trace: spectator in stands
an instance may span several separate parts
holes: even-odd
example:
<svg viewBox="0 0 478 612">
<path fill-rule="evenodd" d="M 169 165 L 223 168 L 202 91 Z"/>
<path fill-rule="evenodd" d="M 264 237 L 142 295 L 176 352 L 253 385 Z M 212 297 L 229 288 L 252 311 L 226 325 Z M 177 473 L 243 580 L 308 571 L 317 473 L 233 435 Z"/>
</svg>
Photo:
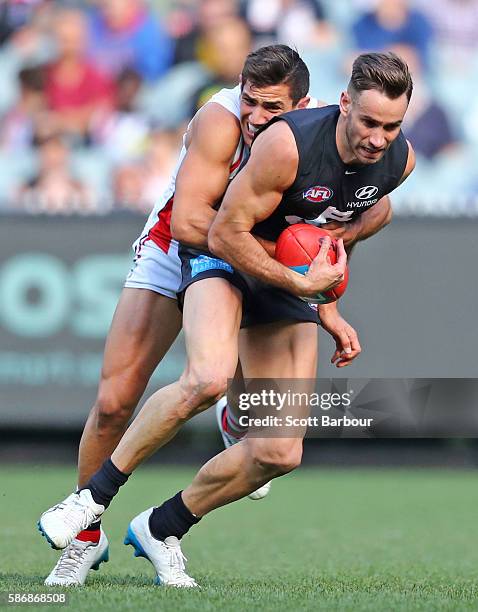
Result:
<svg viewBox="0 0 478 612">
<path fill-rule="evenodd" d="M 199 55 L 203 63 L 211 71 L 211 76 L 193 97 L 191 108 L 192 115 L 216 92 L 225 87 L 235 87 L 238 83 L 244 61 L 251 48 L 251 36 L 247 24 L 239 18 L 231 18 L 225 22 L 211 28 L 201 45 Z"/>
<path fill-rule="evenodd" d="M 179 132 L 171 131 L 154 130 L 150 135 L 149 144 L 143 166 L 144 170 L 144 177 L 142 185 L 141 198 L 141 205 L 144 212 L 150 212 L 157 200 L 159 195 L 163 193 L 170 183 L 172 174 L 175 166 L 181 145 L 182 136 Z"/>
<path fill-rule="evenodd" d="M 256 41 L 260 44 L 266 44 L 277 40 L 283 43 L 304 48 L 309 46 L 326 45 L 331 44 L 335 38 L 335 33 L 331 24 L 327 21 L 321 0 L 243 0 L 241 4 L 241 13 L 249 23 Z"/>
<path fill-rule="evenodd" d="M 357 49 L 361 51 L 376 51 L 385 50 L 394 45 L 408 45 L 416 50 L 423 66 L 427 67 L 429 47 L 433 35 L 432 26 L 423 13 L 410 7 L 409 0 L 378 0 L 376 8 L 372 11 L 361 15 L 352 27 L 352 31 Z"/>
<path fill-rule="evenodd" d="M 157 18 L 148 8 L 143 0 L 99 0 L 98 7 L 92 10 L 90 14 L 90 53 L 104 70 L 115 76 L 119 74 L 124 68 L 132 68 L 136 71 L 147 81 L 154 81 L 164 74 L 171 64 L 173 55 L 173 45 L 169 36 L 163 28 Z"/>
<path fill-rule="evenodd" d="M 453 133 L 452 126 L 445 109 L 431 94 L 424 78 L 419 56 L 414 48 L 406 46 L 397 46 L 392 49 L 406 61 L 413 76 L 414 86 L 413 95 L 402 127 L 405 135 L 411 142 L 416 153 L 430 160 L 434 159 L 438 154 L 451 151 L 456 148 L 457 140 Z"/>
<path fill-rule="evenodd" d="M 277 28 L 281 17 L 283 0 L 241 0 L 240 5 L 240 14 L 248 23 L 251 29 L 252 35 L 259 46 L 275 43 L 277 39 Z"/>
<path fill-rule="evenodd" d="M 443 49 L 449 60 L 449 66 L 458 67 L 457 62 L 464 62 L 469 63 L 475 59 L 478 48 L 478 2 L 474 0 L 435 0 L 431 2 L 427 0 L 420 0 L 419 5 L 434 26 L 437 44 Z"/>
<path fill-rule="evenodd" d="M 30 11 L 26 20 L 15 21 L 15 27 L 10 32 L 5 42 L 1 48 L 0 57 L 0 108 L 2 112 L 14 105 L 20 92 L 18 86 L 17 78 L 19 71 L 23 68 L 28 68 L 41 65 L 51 61 L 54 56 L 50 25 L 54 18 L 55 10 L 52 2 L 30 2 L 26 0 L 25 4 L 29 4 Z M 0 0 L 2 6 L 8 5 L 9 11 L 13 9 L 13 4 L 20 4 L 20 2 L 14 3 Z"/>
<path fill-rule="evenodd" d="M 145 157 L 140 163 L 130 163 L 119 166 L 115 171 L 113 177 L 113 195 L 116 208 L 125 209 L 149 213 L 158 197 L 166 188 L 169 184 L 181 144 L 181 137 L 178 132 L 158 130 L 151 133 Z"/>
<path fill-rule="evenodd" d="M 143 174 L 140 164 L 131 163 L 119 166 L 115 169 L 112 175 L 112 186 L 113 204 L 115 210 L 122 210 L 143 211 L 141 197 Z"/>
<path fill-rule="evenodd" d="M 122 163 L 136 160 L 144 154 L 149 131 L 149 125 L 146 117 L 137 110 L 137 98 L 141 88 L 142 82 L 141 76 L 132 69 L 126 68 L 118 77 L 116 84 L 117 98 L 116 110 L 102 115 L 97 114 L 92 127 L 92 140 L 95 145 L 99 145 L 113 163 Z"/>
<path fill-rule="evenodd" d="M 49 4 L 43 0 L 36 0 L 6 1 L 4 0 L 0 2 L 0 45 L 7 41 L 12 34 L 23 27 L 28 25 L 31 21 L 39 6 Z"/>
<path fill-rule="evenodd" d="M 174 15 L 175 21 L 170 24 L 173 32 L 175 31 L 175 42 L 174 63 L 197 61 L 200 52 L 199 50 L 203 39 L 210 31 L 238 15 L 237 3 L 236 0 L 199 0 L 195 11 L 191 10 L 191 6 L 185 5 L 177 7 Z M 178 27 L 181 19 L 181 26 L 182 30 Z"/>
<path fill-rule="evenodd" d="M 46 92 L 47 102 L 57 127 L 62 133 L 83 144 L 87 139 L 91 122 L 95 113 L 104 112 L 112 108 L 115 102 L 115 90 L 113 81 L 86 58 L 87 38 L 87 29 L 84 15 L 79 10 L 62 10 L 57 13 L 54 24 L 54 34 L 58 50 L 58 59 L 47 67 L 46 76 Z"/>
<path fill-rule="evenodd" d="M 39 172 L 34 178 L 20 188 L 15 204 L 17 209 L 32 213 L 63 214 L 95 212 L 95 198 L 91 190 L 74 178 L 71 174 L 69 168 L 69 150 L 65 143 L 59 135 L 52 135 L 38 143 L 39 165 Z"/>
<path fill-rule="evenodd" d="M 0 126 L 0 149 L 14 153 L 21 151 L 32 146 L 34 136 L 40 123 L 45 116 L 46 103 L 44 89 L 44 70 L 39 67 L 21 69 L 18 75 L 20 94 L 16 103 L 6 114 L 2 119 Z"/>
<path fill-rule="evenodd" d="M 322 4 L 319 0 L 282 0 L 282 12 L 277 29 L 277 37 L 280 42 L 301 48 L 320 46 L 329 46 L 336 40 L 336 33 L 333 27 L 327 20 Z"/>
</svg>

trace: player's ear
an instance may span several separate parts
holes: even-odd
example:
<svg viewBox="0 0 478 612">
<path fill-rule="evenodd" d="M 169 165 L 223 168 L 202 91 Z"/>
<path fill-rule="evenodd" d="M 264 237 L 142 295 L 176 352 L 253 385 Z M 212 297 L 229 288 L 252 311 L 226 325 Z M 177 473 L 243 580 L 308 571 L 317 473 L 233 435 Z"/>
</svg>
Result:
<svg viewBox="0 0 478 612">
<path fill-rule="evenodd" d="M 310 96 L 303 97 L 305 98 L 300 99 L 295 108 L 298 109 L 302 109 L 307 108 L 310 102 Z"/>
<path fill-rule="evenodd" d="M 339 105 L 341 114 L 345 116 L 347 116 L 350 111 L 351 103 L 352 105 L 352 100 L 350 94 L 346 91 L 342 91 L 340 98 Z"/>
</svg>

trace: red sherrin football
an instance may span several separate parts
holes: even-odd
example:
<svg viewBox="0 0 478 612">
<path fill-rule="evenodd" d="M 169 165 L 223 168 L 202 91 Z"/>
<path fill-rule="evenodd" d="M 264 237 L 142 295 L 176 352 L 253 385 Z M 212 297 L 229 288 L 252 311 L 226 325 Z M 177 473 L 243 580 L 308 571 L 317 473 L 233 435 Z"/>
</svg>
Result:
<svg viewBox="0 0 478 612">
<path fill-rule="evenodd" d="M 309 265 L 319 252 L 322 241 L 324 237 L 330 235 L 327 231 L 312 225 L 300 223 L 292 225 L 284 230 L 280 235 L 276 243 L 275 256 L 276 260 L 288 267 L 303 274 L 307 272 Z M 304 301 L 321 304 L 333 302 L 343 295 L 347 287 L 349 274 L 347 265 L 344 276 L 344 280 L 338 285 L 331 289 L 318 293 L 317 296 L 309 298 L 307 297 L 302 298 Z M 333 238 L 329 253 L 329 257 L 332 264 L 336 263 L 337 255 L 337 246 L 336 242 Z"/>
</svg>

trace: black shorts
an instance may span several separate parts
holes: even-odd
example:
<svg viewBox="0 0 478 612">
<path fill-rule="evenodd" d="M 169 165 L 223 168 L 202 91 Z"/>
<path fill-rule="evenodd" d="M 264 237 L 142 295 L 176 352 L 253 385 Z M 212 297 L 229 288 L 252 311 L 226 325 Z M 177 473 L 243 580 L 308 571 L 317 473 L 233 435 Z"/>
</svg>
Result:
<svg viewBox="0 0 478 612">
<path fill-rule="evenodd" d="M 178 300 L 181 310 L 186 289 L 192 284 L 198 281 L 209 278 L 223 278 L 242 292 L 243 308 L 241 327 L 248 327 L 280 321 L 307 322 L 319 323 L 316 306 L 307 303 L 288 292 L 267 284 L 249 275 L 234 270 L 232 266 L 209 252 L 193 249 L 179 245 L 179 255 L 181 259 L 182 281 L 178 291 Z"/>
</svg>

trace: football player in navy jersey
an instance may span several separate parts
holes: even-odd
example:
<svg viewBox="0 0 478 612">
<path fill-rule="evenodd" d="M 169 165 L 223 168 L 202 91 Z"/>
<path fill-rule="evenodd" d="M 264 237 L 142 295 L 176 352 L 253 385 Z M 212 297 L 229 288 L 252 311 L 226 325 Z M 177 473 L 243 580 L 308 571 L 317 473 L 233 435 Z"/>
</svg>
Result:
<svg viewBox="0 0 478 612">
<path fill-rule="evenodd" d="M 313 296 L 316 290 L 311 279 L 293 272 L 269 256 L 252 234 L 274 241 L 292 219 L 320 225 L 331 219 L 353 222 L 359 232 L 361 216 L 406 179 L 415 167 L 415 157 L 411 144 L 406 141 L 400 128 L 412 93 L 412 80 L 405 63 L 393 53 L 383 54 L 363 54 L 356 59 L 347 91 L 342 93 L 339 105 L 288 113 L 273 119 L 255 140 L 248 163 L 228 190 L 209 232 L 209 246 L 212 252 L 230 263 L 234 268 L 299 296 Z M 319 186 L 327 196 L 316 197 Z"/>
</svg>

